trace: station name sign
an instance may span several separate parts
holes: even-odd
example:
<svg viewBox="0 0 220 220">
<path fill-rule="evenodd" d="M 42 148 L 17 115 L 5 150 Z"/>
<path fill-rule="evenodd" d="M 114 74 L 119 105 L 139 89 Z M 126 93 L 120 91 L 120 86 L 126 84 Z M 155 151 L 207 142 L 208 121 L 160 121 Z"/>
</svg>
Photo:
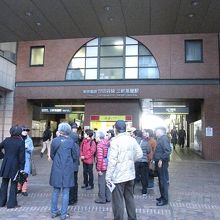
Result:
<svg viewBox="0 0 220 220">
<path fill-rule="evenodd" d="M 153 113 L 156 114 L 189 114 L 189 108 L 187 107 L 153 107 Z"/>
<path fill-rule="evenodd" d="M 41 113 L 46 114 L 68 114 L 72 112 L 72 109 L 70 108 L 66 108 L 50 107 L 41 107 Z"/>
<path fill-rule="evenodd" d="M 95 96 L 118 96 L 127 97 L 138 96 L 139 92 L 140 94 L 140 89 L 138 88 L 104 88 L 102 89 L 90 89 L 82 90 L 82 92 L 84 95 Z"/>
</svg>

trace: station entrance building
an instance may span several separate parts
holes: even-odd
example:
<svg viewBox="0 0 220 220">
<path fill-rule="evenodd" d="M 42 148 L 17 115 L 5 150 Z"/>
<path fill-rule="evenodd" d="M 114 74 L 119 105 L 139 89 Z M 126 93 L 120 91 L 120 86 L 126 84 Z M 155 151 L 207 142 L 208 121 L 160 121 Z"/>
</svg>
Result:
<svg viewBox="0 0 220 220">
<path fill-rule="evenodd" d="M 220 106 L 219 83 L 219 51 L 218 47 L 219 39 L 217 34 L 153 35 L 149 36 L 115 37 L 51 40 L 18 42 L 17 69 L 13 119 L 14 123 L 26 124 L 32 128 L 32 137 L 40 137 L 45 124 L 50 123 L 54 129 L 60 121 L 75 121 L 84 127 L 103 129 L 109 129 L 116 120 L 121 119 L 126 120 L 128 126 L 140 128 L 155 126 L 154 121 L 147 120 L 143 115 L 157 115 L 169 122 L 168 129 L 175 125 L 179 128 L 183 125 L 187 131 L 187 145 L 191 148 L 195 148 L 206 160 L 220 160 L 220 143 Z M 198 136 L 197 128 L 200 132 L 199 141 Z"/>
</svg>

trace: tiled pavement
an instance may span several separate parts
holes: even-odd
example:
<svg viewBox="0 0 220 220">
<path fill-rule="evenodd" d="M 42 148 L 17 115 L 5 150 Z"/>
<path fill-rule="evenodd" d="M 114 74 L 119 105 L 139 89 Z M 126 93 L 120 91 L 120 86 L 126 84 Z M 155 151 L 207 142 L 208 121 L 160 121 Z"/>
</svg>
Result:
<svg viewBox="0 0 220 220">
<path fill-rule="evenodd" d="M 170 173 L 170 186 L 169 190 L 170 200 L 169 205 L 161 207 L 156 206 L 155 198 L 159 196 L 157 181 L 156 179 L 154 189 L 148 189 L 148 196 L 141 196 L 141 186 L 135 187 L 135 195 L 136 209 L 138 220 L 220 220 L 220 162 L 214 162 L 204 161 L 189 150 L 185 149 L 177 149 L 172 155 L 169 169 Z M 12 209 L 0 208 L 0 219 L 5 220 L 12 220 L 16 219 L 23 220 L 29 219 L 42 220 L 50 219 L 50 208 L 51 188 L 48 183 L 51 163 L 47 161 L 45 157 L 41 159 L 39 155 L 39 149 L 35 149 L 34 156 L 37 169 L 37 175 L 29 178 L 29 197 L 18 196 L 18 201 L 21 208 Z M 101 205 L 94 203 L 97 193 L 97 186 L 94 190 L 88 191 L 84 190 L 79 187 L 79 200 L 77 204 L 69 207 L 70 219 L 80 220 L 84 219 L 91 220 L 108 220 L 112 219 L 112 214 L 111 203 Z M 79 173 L 79 186 L 82 182 L 82 173 Z"/>
</svg>

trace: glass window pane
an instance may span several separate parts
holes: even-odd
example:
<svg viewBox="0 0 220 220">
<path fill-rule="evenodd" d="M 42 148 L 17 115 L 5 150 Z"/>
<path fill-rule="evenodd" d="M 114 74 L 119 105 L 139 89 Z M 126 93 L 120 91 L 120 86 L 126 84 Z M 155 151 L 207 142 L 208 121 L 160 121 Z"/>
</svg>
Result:
<svg viewBox="0 0 220 220">
<path fill-rule="evenodd" d="M 94 46 L 98 45 L 98 38 L 97 38 L 93 40 L 92 40 L 86 44 L 88 45 L 86 46 Z"/>
<path fill-rule="evenodd" d="M 144 57 L 139 57 L 139 67 L 157 67 L 157 64 L 153 56 L 142 56 Z"/>
<path fill-rule="evenodd" d="M 136 56 L 134 57 L 126 57 L 126 62 L 125 60 L 126 64 L 125 66 L 128 67 L 138 67 L 138 57 Z"/>
<path fill-rule="evenodd" d="M 69 63 L 69 68 L 85 68 L 85 58 L 73 58 L 70 64 Z"/>
<path fill-rule="evenodd" d="M 97 68 L 97 58 L 86 58 L 86 68 Z"/>
<path fill-rule="evenodd" d="M 85 72 L 86 70 L 85 75 L 85 79 L 89 80 L 90 79 L 97 79 L 97 69 L 86 69 Z"/>
<path fill-rule="evenodd" d="M 121 68 L 116 68 L 114 69 L 100 69 L 100 79 L 122 79 L 123 77 L 123 69 Z"/>
<path fill-rule="evenodd" d="M 102 38 L 101 39 L 100 44 L 103 45 L 122 45 L 124 44 L 123 37 L 104 37 Z"/>
<path fill-rule="evenodd" d="M 35 48 L 31 48 L 31 59 L 30 63 L 31 61 L 30 65 L 43 65 L 44 63 L 44 47 L 37 47 Z"/>
<path fill-rule="evenodd" d="M 126 56 L 131 55 L 136 55 L 137 57 L 138 53 L 138 45 L 128 45 L 130 46 L 126 46 Z"/>
<path fill-rule="evenodd" d="M 100 55 L 103 56 L 123 56 L 123 46 L 102 46 L 100 49 Z"/>
<path fill-rule="evenodd" d="M 83 47 L 73 56 L 76 57 L 85 57 L 85 47 Z"/>
<path fill-rule="evenodd" d="M 98 54 L 98 47 L 86 47 L 86 56 L 88 57 L 92 57 L 96 56 L 97 58 Z"/>
<path fill-rule="evenodd" d="M 138 77 L 138 69 L 136 68 L 126 68 L 125 71 L 125 78 L 128 79 L 137 79 Z"/>
<path fill-rule="evenodd" d="M 67 70 L 66 77 L 67 80 L 83 80 L 84 78 L 84 69 L 70 69 L 72 70 Z"/>
<path fill-rule="evenodd" d="M 107 67 L 107 68 L 110 67 L 110 68 L 113 67 L 123 67 L 123 57 L 113 57 L 109 58 L 100 58 L 100 68 Z"/>
<path fill-rule="evenodd" d="M 129 37 L 126 37 L 126 44 L 138 44 L 138 40 L 137 42 L 136 40 Z"/>
<path fill-rule="evenodd" d="M 142 79 L 146 79 L 150 78 L 154 79 L 155 78 L 159 78 L 159 73 L 158 68 L 139 68 L 139 78 Z"/>
<path fill-rule="evenodd" d="M 202 42 L 201 40 L 195 41 L 197 40 L 192 40 L 191 42 L 190 40 L 185 42 L 186 50 L 186 61 L 193 62 L 201 62 L 202 60 Z"/>
<path fill-rule="evenodd" d="M 139 45 L 139 55 L 151 55 L 151 53 L 147 48 L 142 45 Z"/>
</svg>

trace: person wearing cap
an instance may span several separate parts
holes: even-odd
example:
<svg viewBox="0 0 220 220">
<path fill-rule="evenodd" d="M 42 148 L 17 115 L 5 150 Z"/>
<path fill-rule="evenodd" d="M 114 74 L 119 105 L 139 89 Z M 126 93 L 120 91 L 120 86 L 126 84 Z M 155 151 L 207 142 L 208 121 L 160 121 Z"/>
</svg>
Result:
<svg viewBox="0 0 220 220">
<path fill-rule="evenodd" d="M 21 137 L 22 129 L 21 127 L 16 125 L 16 126 L 11 127 L 10 132 L 11 137 L 7 137 L 4 141 L 0 143 L 0 150 L 1 152 L 3 148 L 4 150 L 4 156 L 0 172 L 0 177 L 2 177 L 2 180 L 0 192 L 0 207 L 4 207 L 6 204 L 7 208 L 14 208 L 18 207 L 17 198 L 17 182 L 13 180 L 18 170 L 24 170 L 25 158 L 25 144 Z M 8 189 L 9 183 L 10 181 L 10 185 L 9 196 L 8 193 Z"/>
<path fill-rule="evenodd" d="M 114 130 L 113 129 L 109 129 L 107 132 L 107 138 L 109 142 L 110 142 L 115 135 Z"/>
<path fill-rule="evenodd" d="M 25 143 L 25 165 L 24 170 L 27 175 L 27 176 L 30 175 L 31 169 L 31 161 L 32 153 L 34 148 L 32 139 L 31 138 L 28 134 L 28 132 L 31 130 L 28 127 L 24 126 L 22 126 L 22 131 L 21 136 L 23 139 Z M 28 187 L 28 178 L 27 179 L 22 185 L 19 183 L 18 182 L 17 189 L 17 193 L 21 193 L 24 196 L 28 196 L 28 191 L 27 193 Z"/>
<path fill-rule="evenodd" d="M 71 132 L 71 127 L 67 122 L 63 122 L 58 125 L 58 136 L 52 140 L 51 147 L 51 154 L 52 164 L 49 183 L 53 188 L 52 196 L 51 201 L 51 217 L 54 218 L 60 216 L 62 220 L 66 219 L 70 217 L 67 212 L 69 200 L 69 194 L 70 188 L 74 186 L 74 177 L 73 172 L 75 164 L 78 160 L 77 155 L 75 144 L 73 140 L 70 136 Z M 58 208 L 58 201 L 59 195 L 62 190 L 62 196 L 61 209 Z"/>
<path fill-rule="evenodd" d="M 74 167 L 73 171 L 74 175 L 74 186 L 70 188 L 69 197 L 69 205 L 71 205 L 75 204 L 78 200 L 78 172 L 80 163 L 79 158 L 80 152 L 79 145 L 80 141 L 78 133 L 77 134 L 78 129 L 78 125 L 74 122 L 70 124 L 72 131 L 70 135 L 70 136 L 73 140 L 74 141 L 77 154 L 77 159 L 75 164 L 74 162 Z"/>
<path fill-rule="evenodd" d="M 121 120 L 116 121 L 114 128 L 116 136 L 112 140 L 110 144 L 109 152 L 108 157 L 108 165 L 106 175 L 106 182 L 110 184 L 113 183 L 115 184 L 115 188 L 112 192 L 112 207 L 114 218 L 118 220 L 123 220 L 124 212 L 124 201 L 126 208 L 128 219 L 136 220 L 135 204 L 134 199 L 133 191 L 135 175 L 135 167 L 134 162 L 142 157 L 143 153 L 141 148 L 135 139 L 126 133 L 126 126 L 125 121 Z"/>
<path fill-rule="evenodd" d="M 170 141 L 167 135 L 166 134 L 166 129 L 163 127 L 159 127 L 155 129 L 155 133 L 157 138 L 157 144 L 154 155 L 154 159 L 155 163 L 158 173 L 159 186 L 160 194 L 161 196 L 158 198 L 156 198 L 157 202 L 156 205 L 159 206 L 167 205 L 168 203 L 168 170 L 169 160 L 171 152 L 171 148 Z"/>
</svg>

